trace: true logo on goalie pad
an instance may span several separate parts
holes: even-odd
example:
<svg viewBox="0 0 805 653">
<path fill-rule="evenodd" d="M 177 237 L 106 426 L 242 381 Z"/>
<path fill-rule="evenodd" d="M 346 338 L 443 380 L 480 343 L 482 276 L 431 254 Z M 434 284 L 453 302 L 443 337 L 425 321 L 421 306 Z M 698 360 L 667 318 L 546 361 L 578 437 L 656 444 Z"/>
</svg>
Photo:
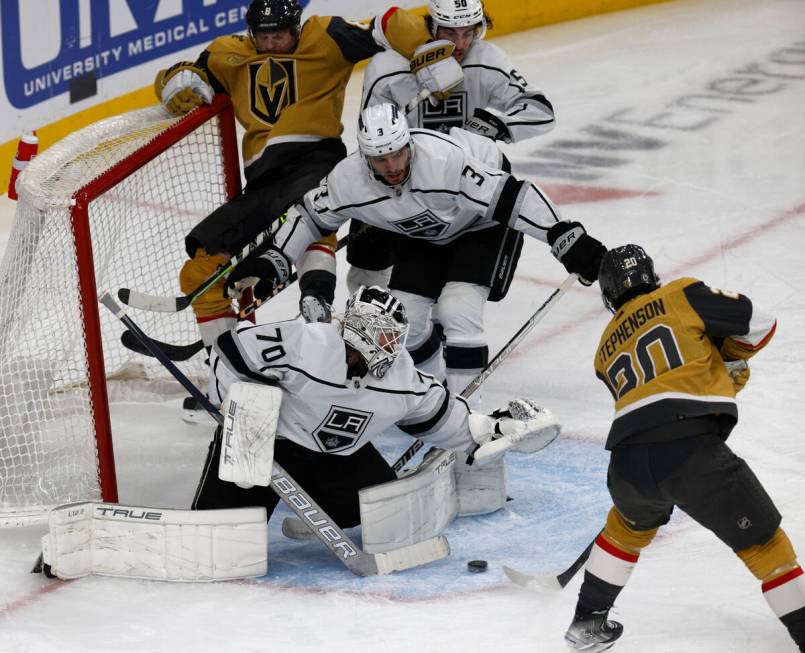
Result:
<svg viewBox="0 0 805 653">
<path fill-rule="evenodd" d="M 355 409 L 338 406 L 331 406 L 330 410 L 324 420 L 313 432 L 323 450 L 330 453 L 348 449 L 355 445 L 365 430 L 374 413 L 360 411 Z"/>
<path fill-rule="evenodd" d="M 406 235 L 414 237 L 427 238 L 436 238 L 442 234 L 448 229 L 449 225 L 437 217 L 428 210 L 415 216 L 396 221 L 390 223 Z"/>
</svg>

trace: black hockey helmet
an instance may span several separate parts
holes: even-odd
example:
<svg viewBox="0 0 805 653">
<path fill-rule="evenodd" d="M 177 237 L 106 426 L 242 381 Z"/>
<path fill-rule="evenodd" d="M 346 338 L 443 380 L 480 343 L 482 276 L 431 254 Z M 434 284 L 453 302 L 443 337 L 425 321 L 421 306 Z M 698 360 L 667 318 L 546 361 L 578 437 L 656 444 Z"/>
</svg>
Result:
<svg viewBox="0 0 805 653">
<path fill-rule="evenodd" d="M 629 244 L 611 249 L 603 255 L 600 266 L 598 281 L 604 304 L 608 310 L 614 313 L 629 300 L 638 295 L 652 291 L 660 286 L 660 280 L 654 270 L 653 261 L 639 245 Z"/>
<path fill-rule="evenodd" d="M 290 27 L 298 34 L 301 19 L 302 9 L 297 0 L 252 0 L 246 15 L 246 21 L 251 33 L 276 31 Z"/>
</svg>

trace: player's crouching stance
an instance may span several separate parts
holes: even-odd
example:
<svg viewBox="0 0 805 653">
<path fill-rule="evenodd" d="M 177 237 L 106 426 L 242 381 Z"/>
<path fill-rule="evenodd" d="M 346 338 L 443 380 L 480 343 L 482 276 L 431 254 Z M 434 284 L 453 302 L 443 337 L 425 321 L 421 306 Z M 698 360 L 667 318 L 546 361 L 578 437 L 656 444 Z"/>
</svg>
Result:
<svg viewBox="0 0 805 653">
<path fill-rule="evenodd" d="M 243 405 L 256 428 L 245 429 L 245 438 L 230 438 L 226 423 L 213 440 L 193 505 L 197 509 L 263 505 L 270 516 L 279 499 L 270 486 L 272 455 L 342 529 L 363 523 L 364 548 L 380 550 L 441 529 L 459 513 L 487 511 L 499 508 L 505 500 L 505 488 L 499 488 L 497 504 L 462 506 L 451 487 L 453 459 L 467 459 L 467 452 L 474 451 L 475 467 L 494 462 L 508 449 L 533 452 L 551 442 L 560 428 L 551 414 L 522 399 L 512 402 L 512 410 L 524 419 L 514 419 L 509 412 L 489 416 L 471 413 L 462 397 L 456 397 L 432 377 L 416 369 L 404 346 L 409 326 L 401 302 L 380 287 L 360 288 L 348 301 L 345 313 L 329 323 L 307 323 L 297 320 L 252 326 L 244 323 L 219 338 L 211 354 L 210 400 L 222 403 L 222 414 L 229 414 L 243 380 L 270 398 L 271 410 L 262 411 L 263 405 Z M 444 450 L 436 465 L 425 462 L 427 481 L 399 479 L 371 442 L 393 425 Z M 277 428 L 256 427 L 273 416 Z M 411 514 L 409 507 L 420 504 L 421 514 Z"/>
<path fill-rule="evenodd" d="M 676 504 L 730 547 L 762 585 L 763 596 L 801 650 L 805 652 L 805 578 L 789 539 L 780 527 L 781 515 L 747 464 L 724 443 L 738 419 L 735 397 L 750 377 L 746 360 L 767 344 L 774 332 L 777 321 L 756 310 L 747 296 L 715 290 L 692 278 L 679 278 L 661 288 L 650 257 L 637 245 L 626 245 L 605 253 L 598 278 L 605 306 L 615 314 L 602 336 L 595 362 L 596 373 L 614 395 L 616 412 L 606 446 L 611 452 L 607 483 L 614 504 L 589 556 L 573 622 L 564 637 L 571 647 L 593 653 L 610 648 L 623 632 L 622 625 L 607 618 L 610 608 L 628 580 L 643 548 L 651 542 L 659 527 L 667 523 Z"/>
<path fill-rule="evenodd" d="M 444 557 L 450 550 L 440 533 L 457 515 L 490 512 L 503 506 L 506 497 L 501 455 L 508 450 L 530 453 L 549 445 L 560 429 L 550 412 L 525 399 L 512 400 L 506 410 L 487 415 L 471 413 L 462 397 L 455 397 L 431 377 L 417 370 L 404 348 L 408 325 L 402 304 L 383 288 L 361 288 L 348 302 L 346 312 L 329 323 L 308 323 L 298 320 L 254 326 L 244 324 L 220 336 L 211 354 L 210 400 L 221 404 L 222 422 L 213 439 L 191 511 L 90 503 L 63 506 L 50 513 L 50 531 L 43 539 L 44 569 L 64 579 L 94 574 L 185 581 L 205 581 L 265 575 L 267 568 L 267 526 L 281 493 L 300 519 L 291 521 L 292 537 L 316 529 L 319 537 L 335 553 L 356 561 L 346 566 L 359 575 L 390 573 Z M 432 450 L 416 471 L 399 479 L 370 442 L 395 423 L 401 430 L 444 448 Z M 331 523 L 344 528 L 362 524 L 363 552 L 358 552 Z M 456 452 L 462 460 L 471 452 L 475 464 L 458 464 Z"/>
</svg>

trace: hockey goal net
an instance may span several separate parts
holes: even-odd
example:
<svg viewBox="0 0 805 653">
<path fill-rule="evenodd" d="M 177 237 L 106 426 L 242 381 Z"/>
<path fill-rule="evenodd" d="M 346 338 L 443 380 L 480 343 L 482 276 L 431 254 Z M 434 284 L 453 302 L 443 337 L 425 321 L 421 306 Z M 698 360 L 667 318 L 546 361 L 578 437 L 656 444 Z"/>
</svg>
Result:
<svg viewBox="0 0 805 653">
<path fill-rule="evenodd" d="M 186 257 L 183 238 L 193 225 L 240 190 L 240 173 L 232 109 L 228 99 L 219 95 L 212 104 L 175 119 L 159 105 L 106 119 L 75 132 L 34 159 L 19 179 L 16 219 L 0 268 L 0 526 L 22 525 L 44 519 L 52 506 L 82 500 L 118 501 L 108 401 L 111 378 L 169 383 L 159 363 L 125 349 L 119 341 L 124 327 L 106 311 L 100 311 L 97 298 L 101 291 L 129 287 L 155 294 L 179 295 L 178 272 Z M 176 314 L 136 312 L 137 322 L 155 339 L 184 344 L 199 340 L 191 310 Z M 197 378 L 205 374 L 203 352 L 182 365 L 184 372 Z"/>
</svg>

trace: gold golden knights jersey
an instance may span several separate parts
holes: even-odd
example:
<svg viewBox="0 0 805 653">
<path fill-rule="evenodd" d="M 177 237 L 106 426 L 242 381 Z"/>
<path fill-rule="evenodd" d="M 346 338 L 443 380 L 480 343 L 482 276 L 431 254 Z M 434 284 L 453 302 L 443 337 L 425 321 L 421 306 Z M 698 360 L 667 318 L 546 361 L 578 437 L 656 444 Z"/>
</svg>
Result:
<svg viewBox="0 0 805 653">
<path fill-rule="evenodd" d="M 687 419 L 712 415 L 721 416 L 724 428 L 721 435 L 726 438 L 738 418 L 734 390 L 723 359 L 749 358 L 770 340 L 777 325 L 774 319 L 753 309 L 752 303 L 746 296 L 711 288 L 696 279 L 682 278 L 629 301 L 615 314 L 602 335 L 595 358 L 596 375 L 605 383 L 615 399 L 615 416 L 608 437 L 606 448 L 611 449 L 626 439 L 650 441 L 664 439 L 663 428 Z"/>
<path fill-rule="evenodd" d="M 246 131 L 243 140 L 243 159 L 247 167 L 261 156 L 267 146 L 276 143 L 309 142 L 327 138 L 338 138 L 342 131 L 341 117 L 346 86 L 355 64 L 387 48 L 393 48 L 410 59 L 415 48 L 429 40 L 430 35 L 422 18 L 393 7 L 385 14 L 365 24 L 347 21 L 339 17 L 311 16 L 301 27 L 298 44 L 293 52 L 285 54 L 262 54 L 257 52 L 250 37 L 238 35 L 223 36 L 214 40 L 198 59 L 195 65 L 205 71 L 215 91 L 231 96 L 237 118 Z"/>
</svg>

